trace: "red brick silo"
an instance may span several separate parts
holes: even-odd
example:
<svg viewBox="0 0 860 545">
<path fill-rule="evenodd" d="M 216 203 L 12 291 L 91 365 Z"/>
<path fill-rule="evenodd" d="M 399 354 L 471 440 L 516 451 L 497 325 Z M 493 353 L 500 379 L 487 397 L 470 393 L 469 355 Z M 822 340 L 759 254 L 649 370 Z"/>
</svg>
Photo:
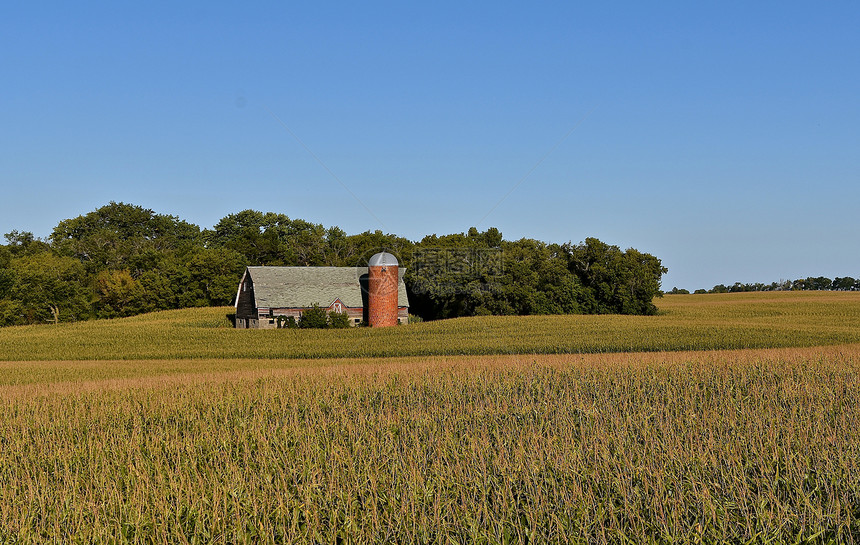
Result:
<svg viewBox="0 0 860 545">
<path fill-rule="evenodd" d="M 368 263 L 368 319 L 370 327 L 384 327 L 398 325 L 398 296 L 399 274 L 399 263 L 393 255 L 386 252 L 380 252 L 371 257 Z"/>
</svg>

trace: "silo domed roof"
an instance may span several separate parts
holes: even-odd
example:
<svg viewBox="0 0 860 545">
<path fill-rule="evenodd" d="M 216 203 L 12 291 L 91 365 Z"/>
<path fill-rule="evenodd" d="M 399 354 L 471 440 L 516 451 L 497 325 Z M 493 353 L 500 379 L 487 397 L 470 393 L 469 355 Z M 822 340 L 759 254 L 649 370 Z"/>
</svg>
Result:
<svg viewBox="0 0 860 545">
<path fill-rule="evenodd" d="M 397 259 L 394 255 L 386 252 L 381 252 L 372 256 L 368 262 L 368 267 L 387 266 L 399 266 Z"/>
</svg>

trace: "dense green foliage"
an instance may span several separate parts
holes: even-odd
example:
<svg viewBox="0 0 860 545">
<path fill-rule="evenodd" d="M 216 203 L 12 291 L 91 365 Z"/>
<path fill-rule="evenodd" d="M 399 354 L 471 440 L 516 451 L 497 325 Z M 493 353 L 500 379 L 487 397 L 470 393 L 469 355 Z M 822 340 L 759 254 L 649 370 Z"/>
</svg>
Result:
<svg viewBox="0 0 860 545">
<path fill-rule="evenodd" d="M 312 307 L 304 311 L 298 322 L 299 328 L 306 329 L 325 329 L 328 324 L 328 315 L 326 310 L 315 303 Z"/>
<path fill-rule="evenodd" d="M 165 309 L 229 304 L 234 296 L 239 278 L 247 263 L 243 255 L 225 248 L 208 248 L 198 227 L 172 216 L 160 215 L 141 207 L 118 203 L 112 203 L 84 216 L 60 222 L 48 241 L 37 240 L 29 233 L 12 232 L 6 235 L 7 243 L 0 251 L 0 325 L 30 324 L 51 321 L 69 322 L 93 318 L 112 318 Z"/>
<path fill-rule="evenodd" d="M 350 318 L 345 312 L 327 311 L 315 303 L 311 308 L 305 310 L 297 321 L 292 317 L 278 317 L 278 327 L 281 328 L 285 327 L 292 328 L 294 323 L 299 329 L 345 329 L 350 327 Z"/>
<path fill-rule="evenodd" d="M 624 251 L 588 237 L 583 244 L 550 244 L 530 239 L 506 241 L 497 229 L 441 236 L 431 235 L 417 242 L 379 231 L 348 235 L 338 227 L 327 227 L 279 214 L 247 210 L 224 217 L 210 230 L 137 206 L 113 202 L 87 214 L 60 222 L 47 241 L 36 239 L 31 233 L 14 231 L 6 235 L 7 245 L 0 245 L 0 326 L 122 317 L 158 310 L 231 304 L 244 267 L 251 265 L 320 266 L 364 266 L 371 255 L 383 249 L 395 254 L 407 271 L 405 279 L 413 313 L 427 319 L 480 315 L 584 314 L 654 314 L 653 298 L 660 295 L 660 278 L 667 271 L 656 257 L 631 249 Z"/>
<path fill-rule="evenodd" d="M 625 251 L 590 237 L 582 244 L 548 244 L 530 239 L 506 242 L 495 228 L 480 234 L 474 227 L 466 234 L 425 237 L 413 250 L 413 262 L 406 275 L 412 309 L 421 316 L 444 317 L 487 315 L 583 314 L 655 314 L 656 308 L 651 300 L 660 295 L 660 278 L 666 271 L 659 259 L 632 249 Z M 451 261 L 468 263 L 468 267 L 451 267 Z"/>
<path fill-rule="evenodd" d="M 860 280 L 852 277 L 837 277 L 833 279 L 821 276 L 819 277 L 810 277 L 793 280 L 783 280 L 769 284 L 759 283 L 745 283 L 737 282 L 731 285 L 719 284 L 708 290 L 704 289 L 696 289 L 694 294 L 717 293 L 733 293 L 779 291 L 860 291 Z M 689 290 L 675 287 L 666 293 L 672 294 L 690 294 Z"/>
<path fill-rule="evenodd" d="M 344 312 L 337 312 L 333 310 L 329 312 L 328 317 L 327 327 L 334 329 L 345 329 L 350 327 L 350 317 Z"/>
</svg>

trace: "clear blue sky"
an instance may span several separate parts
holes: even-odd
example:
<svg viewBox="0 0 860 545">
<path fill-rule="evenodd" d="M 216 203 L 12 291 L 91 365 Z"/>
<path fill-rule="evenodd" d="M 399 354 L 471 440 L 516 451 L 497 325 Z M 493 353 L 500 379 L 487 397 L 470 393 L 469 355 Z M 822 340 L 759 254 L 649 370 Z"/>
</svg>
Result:
<svg viewBox="0 0 860 545">
<path fill-rule="evenodd" d="M 250 208 L 344 228 L 349 233 L 379 229 L 411 238 L 497 226 L 509 240 L 526 236 L 552 242 L 581 241 L 590 236 L 657 255 L 669 269 L 663 289 L 712 287 L 716 283 L 769 281 L 818 275 L 860 277 L 860 3 L 854 2 L 390 2 L 36 2 L 7 2 L 0 10 L 0 234 L 16 229 L 47 236 L 59 220 L 86 213 L 112 200 L 138 204 L 209 228 L 227 214 Z"/>
</svg>

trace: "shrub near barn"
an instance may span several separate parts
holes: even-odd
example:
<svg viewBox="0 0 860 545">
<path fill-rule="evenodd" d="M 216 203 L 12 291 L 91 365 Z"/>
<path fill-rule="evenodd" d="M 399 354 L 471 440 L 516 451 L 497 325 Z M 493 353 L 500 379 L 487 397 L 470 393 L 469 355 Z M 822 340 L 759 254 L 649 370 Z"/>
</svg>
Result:
<svg viewBox="0 0 860 545">
<path fill-rule="evenodd" d="M 328 315 L 326 309 L 322 308 L 316 303 L 312 307 L 303 311 L 298 322 L 301 329 L 325 329 L 328 325 Z"/>
<path fill-rule="evenodd" d="M 305 329 L 323 329 L 327 328 L 336 329 L 350 328 L 350 318 L 346 313 L 333 311 L 328 311 L 315 303 L 311 308 L 304 310 L 298 322 L 298 327 Z"/>
</svg>

